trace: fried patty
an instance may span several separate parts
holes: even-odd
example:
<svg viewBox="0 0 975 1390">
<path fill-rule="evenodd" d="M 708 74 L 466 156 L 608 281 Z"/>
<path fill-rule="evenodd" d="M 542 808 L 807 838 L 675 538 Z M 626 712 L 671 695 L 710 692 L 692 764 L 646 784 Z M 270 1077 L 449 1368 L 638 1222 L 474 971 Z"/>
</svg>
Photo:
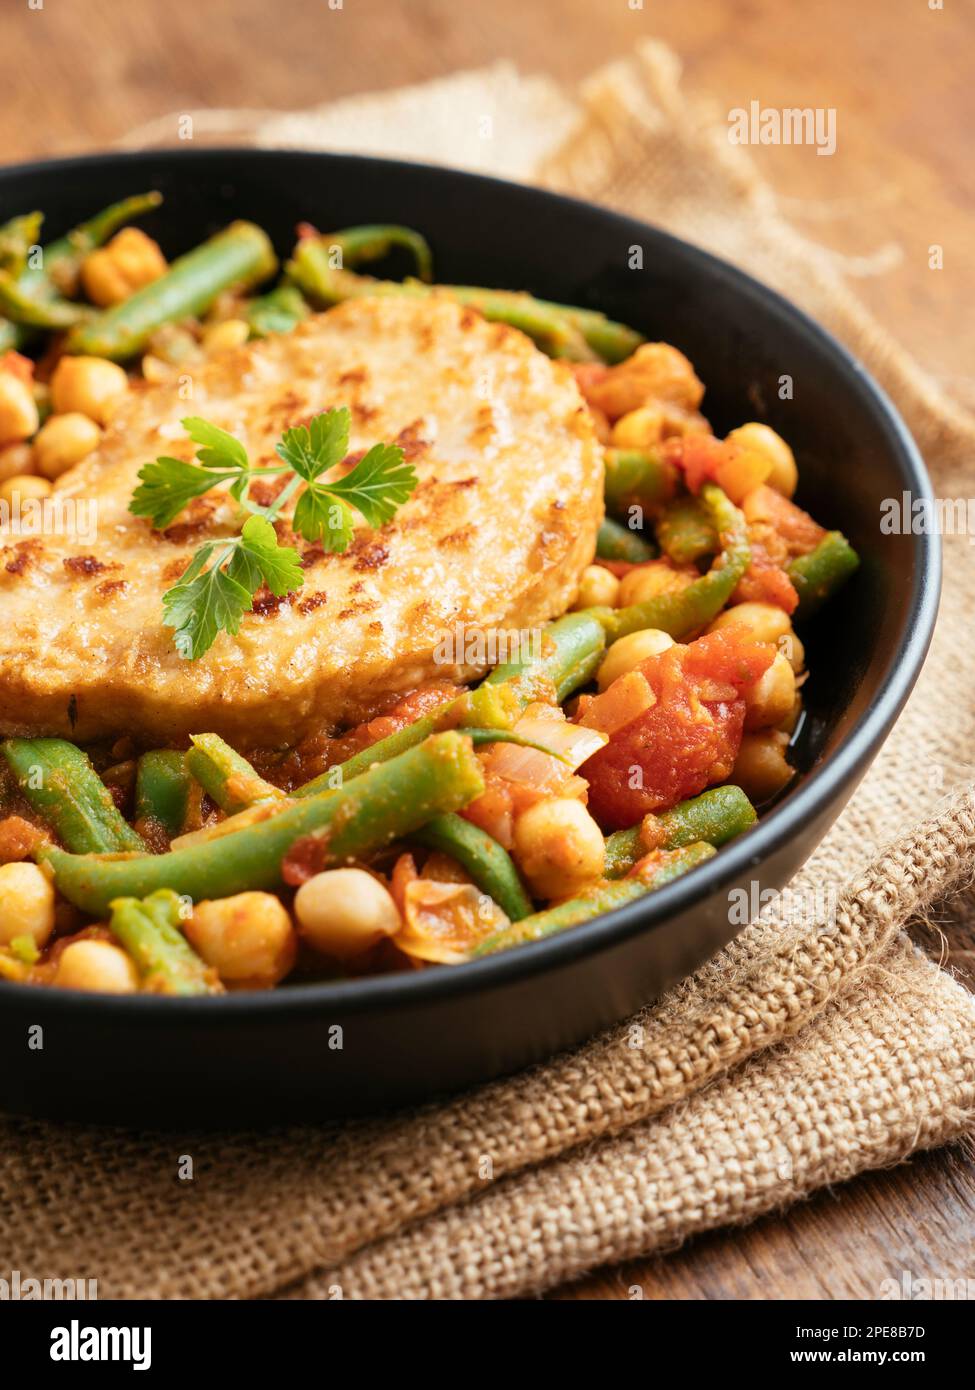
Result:
<svg viewBox="0 0 975 1390">
<path fill-rule="evenodd" d="M 96 451 L 59 481 L 55 496 L 97 504 L 97 540 L 86 542 L 78 536 L 7 537 L 0 552 L 0 733 L 58 734 L 84 740 L 130 732 L 148 745 L 177 742 L 192 732 L 214 731 L 245 748 L 286 745 L 315 730 L 335 730 L 369 718 L 395 697 L 433 679 L 464 683 L 484 672 L 477 643 L 460 643 L 446 664 L 444 637 L 460 624 L 473 633 L 528 632 L 567 608 L 593 552 L 602 510 L 602 461 L 586 409 L 569 370 L 543 356 L 525 336 L 447 301 L 381 298 L 351 302 L 304 322 L 295 331 L 229 352 L 171 384 L 136 387 Z M 351 408 L 353 452 L 380 441 L 401 443 L 420 481 L 391 523 L 376 532 L 361 524 L 350 549 L 340 557 L 297 539 L 304 565 L 305 587 L 284 601 L 259 593 L 236 638 L 223 633 L 198 660 L 181 659 L 162 620 L 162 599 L 202 542 L 233 533 L 233 506 L 222 492 L 197 500 L 162 534 L 127 510 L 140 467 L 162 453 L 190 460 L 194 451 L 178 421 L 189 413 L 202 416 L 242 439 L 253 463 L 277 463 L 273 447 L 285 429 L 339 404 Z"/>
</svg>

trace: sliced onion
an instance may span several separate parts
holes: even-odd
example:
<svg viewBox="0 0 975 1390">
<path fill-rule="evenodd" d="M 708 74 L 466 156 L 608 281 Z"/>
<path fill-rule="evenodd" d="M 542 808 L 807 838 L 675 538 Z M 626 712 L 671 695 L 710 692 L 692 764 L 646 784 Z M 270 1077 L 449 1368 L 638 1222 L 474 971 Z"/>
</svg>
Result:
<svg viewBox="0 0 975 1390">
<path fill-rule="evenodd" d="M 469 958 L 471 952 L 481 941 L 509 924 L 507 916 L 490 897 L 471 884 L 452 883 L 417 878 L 406 885 L 404 893 L 404 924 L 393 940 L 398 949 L 415 960 L 441 964 L 461 963 Z"/>
<path fill-rule="evenodd" d="M 525 715 L 514 726 L 514 733 L 552 750 L 550 754 L 514 744 L 495 744 L 485 757 L 485 768 L 491 775 L 549 792 L 557 791 L 572 773 L 607 742 L 607 736 L 596 729 L 571 723 L 564 718 L 540 717 Z"/>
</svg>

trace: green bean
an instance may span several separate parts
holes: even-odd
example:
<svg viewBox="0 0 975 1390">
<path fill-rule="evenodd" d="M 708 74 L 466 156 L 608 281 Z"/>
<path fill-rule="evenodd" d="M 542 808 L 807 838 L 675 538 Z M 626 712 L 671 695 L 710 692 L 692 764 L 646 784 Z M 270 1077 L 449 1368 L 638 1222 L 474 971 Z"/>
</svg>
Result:
<svg viewBox="0 0 975 1390">
<path fill-rule="evenodd" d="M 375 764 L 383 762 L 422 742 L 438 730 L 455 726 L 509 728 L 528 704 L 537 699 L 555 697 L 559 704 L 594 675 L 606 646 L 602 620 L 583 613 L 571 613 L 545 627 L 542 636 L 542 654 L 537 660 L 531 656 L 497 667 L 477 689 L 458 696 L 402 729 L 371 745 L 339 765 L 343 783 Z M 300 797 L 325 791 L 333 784 L 335 768 L 331 768 L 293 794 Z"/>
<path fill-rule="evenodd" d="M 54 831 L 67 848 L 78 853 L 144 851 L 145 846 L 141 838 L 125 821 L 117 809 L 109 792 L 84 753 L 72 743 L 56 738 L 21 739 L 11 738 L 2 743 L 2 752 L 17 781 L 21 793 L 32 807 Z"/>
<path fill-rule="evenodd" d="M 184 755 L 177 750 L 165 749 L 146 752 L 140 756 L 137 766 L 135 796 L 135 820 L 154 820 L 164 828 L 170 837 L 178 835 L 184 827 L 187 812 L 190 777 L 185 765 Z"/>
<path fill-rule="evenodd" d="M 216 734 L 191 735 L 192 747 L 186 755 L 185 760 L 187 769 L 219 808 L 229 814 L 233 814 L 265 801 L 281 800 L 285 795 L 282 790 L 260 777 L 251 764 Z"/>
<path fill-rule="evenodd" d="M 750 552 L 744 516 L 715 484 L 706 484 L 701 491 L 701 500 L 720 540 L 721 550 L 709 571 L 679 592 L 664 593 L 644 602 L 619 609 L 604 608 L 584 610 L 598 617 L 604 625 L 610 644 L 632 632 L 647 628 L 659 628 L 676 639 L 687 637 L 710 622 L 725 605 L 748 567 Z"/>
<path fill-rule="evenodd" d="M 613 516 L 625 518 L 632 506 L 652 513 L 675 495 L 678 485 L 678 471 L 675 464 L 663 459 L 658 451 L 651 449 L 640 450 L 607 448 L 604 452 L 605 462 L 604 495 L 607 511 Z"/>
<path fill-rule="evenodd" d="M 34 294 L 51 293 L 53 285 L 57 285 L 64 293 L 73 294 L 77 287 L 77 277 L 83 260 L 91 251 L 104 244 L 121 227 L 159 206 L 163 202 L 160 192 L 152 191 L 148 193 L 130 196 L 104 209 L 43 249 L 40 267 L 28 269 L 19 281 L 21 287 Z"/>
<path fill-rule="evenodd" d="M 0 227 L 0 269 L 17 276 L 24 272 L 30 250 L 37 245 L 43 220 L 43 213 L 36 211 L 31 213 L 18 216 L 10 219 Z"/>
<path fill-rule="evenodd" d="M 799 605 L 794 616 L 801 620 L 809 617 L 837 592 L 859 566 L 859 557 L 839 530 L 828 533 L 814 550 L 793 560 L 788 568 L 788 574 L 799 595 Z"/>
<path fill-rule="evenodd" d="M 274 334 L 290 332 L 296 325 L 310 315 L 311 309 L 296 286 L 283 283 L 263 296 L 250 300 L 244 311 L 244 317 L 250 328 L 252 337 L 261 338 Z"/>
<path fill-rule="evenodd" d="M 597 536 L 596 555 L 601 559 L 639 564 L 644 563 L 655 558 L 658 553 L 656 547 L 648 541 L 637 531 L 606 517 L 601 524 Z"/>
<path fill-rule="evenodd" d="M 717 848 L 748 829 L 757 819 L 756 812 L 741 788 L 729 785 L 710 789 L 696 797 L 683 801 L 660 815 L 647 817 L 651 824 L 656 847 L 671 850 L 702 840 Z M 641 857 L 650 852 L 642 840 L 643 821 L 634 826 L 614 833 L 606 839 L 605 877 L 616 880 L 626 874 Z"/>
<path fill-rule="evenodd" d="M 698 498 L 690 495 L 674 499 L 665 506 L 657 522 L 656 533 L 661 549 L 670 560 L 679 565 L 691 565 L 708 556 L 713 556 L 718 547 L 717 536 L 708 514 Z"/>
<path fill-rule="evenodd" d="M 450 855 L 466 870 L 478 888 L 492 898 L 513 922 L 532 914 L 532 904 L 522 884 L 512 859 L 501 845 L 489 834 L 457 814 L 449 814 L 435 818 L 410 837 L 420 845 Z"/>
<path fill-rule="evenodd" d="M 545 300 L 538 300 L 543 306 L 561 313 L 581 332 L 589 348 L 601 359 L 611 365 L 626 360 L 646 340 L 641 334 L 624 324 L 612 320 L 600 311 L 582 309 L 577 307 Z"/>
<path fill-rule="evenodd" d="M 30 332 L 22 325 L 14 323 L 8 319 L 0 317 L 0 353 L 11 351 L 18 351 L 29 344 Z"/>
<path fill-rule="evenodd" d="M 91 309 L 60 297 L 59 290 L 71 295 L 77 292 L 77 280 L 83 260 L 90 251 L 102 244 L 123 224 L 159 205 L 162 197 L 157 192 L 128 198 L 108 208 L 43 249 L 37 266 L 24 264 L 30 244 L 24 246 L 19 265 L 14 269 L 7 265 L 0 274 L 0 309 L 10 320 L 26 329 L 62 330 L 80 325 L 92 317 Z M 40 214 L 32 214 L 5 224 L 8 235 L 32 236 L 35 241 L 40 225 Z"/>
<path fill-rule="evenodd" d="M 356 274 L 344 267 L 349 257 L 343 253 L 343 266 L 333 266 L 333 248 L 358 230 L 377 233 L 377 254 L 385 254 L 391 244 L 380 239 L 391 228 L 359 229 L 300 241 L 285 271 L 313 301 L 329 306 L 350 298 L 369 296 L 425 297 L 432 294 L 445 295 L 480 312 L 488 320 L 504 322 L 525 332 L 550 356 L 580 361 L 607 360 L 616 362 L 628 356 L 644 339 L 624 325 L 612 322 L 601 313 L 538 299 L 528 293 L 463 285 L 431 285 L 415 280 L 395 282 Z M 429 279 L 429 267 L 421 266 L 421 279 Z M 398 233 L 407 234 L 409 229 L 397 228 Z"/>
<path fill-rule="evenodd" d="M 219 294 L 233 286 L 247 288 L 273 275 L 277 262 L 267 233 L 254 224 L 239 220 L 171 264 L 167 273 L 116 305 L 75 328 L 67 338 L 66 351 L 123 360 L 144 350 L 152 333 L 165 324 L 205 312 Z"/>
<path fill-rule="evenodd" d="M 140 901 L 132 897 L 121 897 L 110 902 L 109 928 L 135 963 L 144 991 L 169 995 L 194 996 L 222 993 L 214 971 L 206 965 L 189 944 L 179 927 L 181 907 L 180 898 L 173 891 L 159 890 Z"/>
<path fill-rule="evenodd" d="M 542 632 L 542 652 L 538 658 L 530 656 L 496 667 L 479 690 L 499 685 L 512 688 L 516 693 L 522 708 L 554 689 L 556 702 L 562 704 L 573 692 L 591 679 L 602 660 L 605 647 L 605 637 L 602 619 L 588 610 L 568 614 L 547 626 Z"/>
<path fill-rule="evenodd" d="M 661 851 L 654 865 L 641 877 L 600 884 L 579 896 L 529 916 L 494 934 L 474 949 L 473 956 L 477 958 L 524 943 L 538 940 L 630 903 L 684 874 L 713 856 L 716 852 L 711 845 L 701 842 L 670 851 Z"/>
<path fill-rule="evenodd" d="M 196 901 L 252 890 L 271 890 L 281 886 L 283 858 L 297 839 L 316 833 L 331 864 L 364 857 L 415 831 L 436 816 L 459 810 L 483 791 L 482 771 L 468 739 L 450 730 L 369 771 L 341 788 L 295 802 L 267 803 L 265 819 L 161 855 L 135 857 L 74 855 L 42 846 L 37 856 L 51 867 L 57 887 L 68 900 L 93 915 L 101 914 L 112 900 L 121 896 L 144 898 L 157 889 L 169 888 Z"/>
</svg>

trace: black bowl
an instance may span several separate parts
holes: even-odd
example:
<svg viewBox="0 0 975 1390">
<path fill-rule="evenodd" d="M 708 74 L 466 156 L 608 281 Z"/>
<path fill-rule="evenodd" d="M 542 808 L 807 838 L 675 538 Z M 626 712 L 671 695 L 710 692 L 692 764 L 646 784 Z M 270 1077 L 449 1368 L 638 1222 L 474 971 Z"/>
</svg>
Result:
<svg viewBox="0 0 975 1390">
<path fill-rule="evenodd" d="M 554 938 L 461 967 L 201 1000 L 97 996 L 0 984 L 0 1106 L 19 1113 L 144 1125 L 243 1124 L 330 1117 L 419 1101 L 522 1068 L 621 1020 L 702 963 L 740 930 L 728 908 L 730 889 L 780 888 L 806 859 L 840 811 L 887 735 L 919 672 L 933 628 L 939 591 L 940 551 L 930 536 L 880 535 L 881 499 L 931 495 L 922 461 L 894 409 L 852 356 L 797 308 L 729 265 L 649 226 L 583 203 L 482 177 L 391 161 L 302 153 L 195 150 L 69 160 L 0 170 L 0 219 L 40 206 L 52 236 L 115 198 L 152 187 L 164 191 L 165 206 L 144 224 L 173 256 L 238 216 L 260 221 L 285 253 L 300 219 L 330 230 L 361 222 L 401 222 L 421 229 L 432 243 L 440 280 L 520 288 L 604 311 L 686 351 L 707 387 L 706 411 L 718 433 L 747 419 L 764 418 L 791 441 L 799 461 L 802 501 L 823 523 L 845 530 L 862 557 L 862 566 L 840 600 L 804 632 L 812 675 L 805 689 L 808 714 L 795 756 L 802 775 L 759 825 L 700 868 L 645 900 Z M 642 246 L 644 270 L 627 268 L 633 246 Z M 780 377 L 792 378 L 793 400 L 780 400 Z"/>
</svg>

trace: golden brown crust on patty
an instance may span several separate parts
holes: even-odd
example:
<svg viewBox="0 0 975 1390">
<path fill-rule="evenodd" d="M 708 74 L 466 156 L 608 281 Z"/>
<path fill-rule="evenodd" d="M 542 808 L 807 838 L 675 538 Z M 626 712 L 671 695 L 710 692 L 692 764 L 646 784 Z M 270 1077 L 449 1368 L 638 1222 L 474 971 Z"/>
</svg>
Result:
<svg viewBox="0 0 975 1390">
<path fill-rule="evenodd" d="M 341 727 L 368 718 L 391 697 L 433 678 L 461 682 L 481 673 L 468 666 L 436 663 L 437 642 L 458 623 L 479 629 L 529 629 L 564 611 L 593 552 L 602 509 L 602 463 L 587 411 L 567 368 L 548 359 L 517 331 L 490 324 L 449 301 L 381 298 L 352 302 L 303 323 L 293 332 L 227 353 L 194 373 L 190 400 L 178 384 L 138 388 L 96 452 L 63 478 L 55 496 L 98 503 L 98 533 L 95 542 L 50 535 L 0 544 L 0 733 L 57 733 L 83 740 L 128 731 L 149 743 L 178 741 L 191 732 L 214 730 L 241 746 L 289 744 L 312 729 Z M 351 450 L 360 452 L 379 440 L 401 442 L 421 481 L 412 497 L 380 532 L 362 526 L 345 556 L 323 555 L 320 547 L 297 541 L 305 567 L 305 587 L 288 601 L 259 597 L 236 638 L 221 633 L 210 651 L 196 661 L 181 660 L 162 621 L 161 598 L 203 539 L 232 532 L 232 504 L 212 494 L 191 505 L 162 536 L 126 510 L 141 466 L 158 455 L 193 456 L 179 419 L 197 413 L 243 440 L 253 462 L 276 462 L 273 445 L 287 427 L 338 404 L 352 410 Z"/>
</svg>

